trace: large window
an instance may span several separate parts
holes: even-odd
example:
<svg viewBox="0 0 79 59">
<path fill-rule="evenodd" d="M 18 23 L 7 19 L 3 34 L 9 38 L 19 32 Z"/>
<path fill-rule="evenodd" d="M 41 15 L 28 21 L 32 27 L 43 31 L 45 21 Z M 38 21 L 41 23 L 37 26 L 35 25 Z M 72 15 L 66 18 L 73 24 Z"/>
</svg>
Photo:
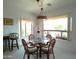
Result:
<svg viewBox="0 0 79 59">
<path fill-rule="evenodd" d="M 68 27 L 69 21 L 68 23 L 69 20 L 67 16 L 62 16 L 64 17 L 58 17 L 54 18 L 56 17 L 52 18 L 48 19 L 49 20 L 44 20 L 43 23 L 44 36 L 47 36 L 45 35 L 49 32 L 52 36 L 53 37 L 65 39 L 68 39 L 68 31 L 69 25 Z"/>
<path fill-rule="evenodd" d="M 20 32 L 21 36 L 22 37 L 26 37 L 30 34 L 32 33 L 32 22 L 30 21 L 25 20 L 21 20 L 21 24 L 20 28 L 21 34 Z"/>
<path fill-rule="evenodd" d="M 67 30 L 68 28 L 68 18 L 66 16 L 65 18 L 61 18 L 53 19 L 54 18 L 46 20 L 43 22 L 44 26 L 44 30 Z"/>
</svg>

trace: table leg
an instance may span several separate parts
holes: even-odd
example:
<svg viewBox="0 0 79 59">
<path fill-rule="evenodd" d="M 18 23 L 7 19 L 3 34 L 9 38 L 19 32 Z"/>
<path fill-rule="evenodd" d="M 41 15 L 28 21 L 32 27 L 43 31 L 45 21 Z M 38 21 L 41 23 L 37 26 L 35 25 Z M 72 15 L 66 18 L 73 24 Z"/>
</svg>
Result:
<svg viewBox="0 0 79 59">
<path fill-rule="evenodd" d="M 38 46 L 40 46 L 39 49 L 40 47 L 39 52 L 39 57 L 41 57 L 41 45 Z"/>
</svg>

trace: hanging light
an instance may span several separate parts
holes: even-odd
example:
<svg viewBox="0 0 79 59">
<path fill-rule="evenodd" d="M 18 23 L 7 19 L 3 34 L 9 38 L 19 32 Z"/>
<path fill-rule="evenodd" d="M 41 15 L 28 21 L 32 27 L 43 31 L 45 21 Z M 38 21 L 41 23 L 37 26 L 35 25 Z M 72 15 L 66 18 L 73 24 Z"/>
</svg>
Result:
<svg viewBox="0 0 79 59">
<path fill-rule="evenodd" d="M 43 6 L 43 1 L 37 0 L 35 0 L 39 3 L 41 3 L 41 5 L 38 5 L 42 8 L 41 9 L 40 15 L 37 16 L 37 19 L 47 19 L 47 17 L 43 9 L 44 9 Z"/>
<path fill-rule="evenodd" d="M 44 12 L 42 7 L 41 10 L 40 15 L 37 16 L 37 19 L 47 19 L 47 17 Z"/>
</svg>

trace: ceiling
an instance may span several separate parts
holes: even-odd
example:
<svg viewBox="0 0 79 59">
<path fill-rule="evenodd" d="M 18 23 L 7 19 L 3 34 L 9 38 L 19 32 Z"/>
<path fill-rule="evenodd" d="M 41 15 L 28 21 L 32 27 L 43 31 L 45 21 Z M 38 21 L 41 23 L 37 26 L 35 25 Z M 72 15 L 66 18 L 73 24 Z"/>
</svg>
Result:
<svg viewBox="0 0 79 59">
<path fill-rule="evenodd" d="M 18 10 L 23 10 L 23 11 L 35 14 L 38 14 L 40 11 L 40 9 L 37 2 L 35 1 L 37 0 L 3 0 L 3 8 L 6 8 L 10 10 L 13 9 L 11 10 L 16 9 L 18 13 L 20 11 Z M 52 9 L 53 10 L 63 7 L 68 6 L 72 5 L 71 6 L 75 4 L 76 1 L 74 0 L 43 0 L 44 6 L 43 4 L 44 9 L 46 12 Z M 50 6 L 46 5 L 49 3 L 52 5 Z"/>
</svg>

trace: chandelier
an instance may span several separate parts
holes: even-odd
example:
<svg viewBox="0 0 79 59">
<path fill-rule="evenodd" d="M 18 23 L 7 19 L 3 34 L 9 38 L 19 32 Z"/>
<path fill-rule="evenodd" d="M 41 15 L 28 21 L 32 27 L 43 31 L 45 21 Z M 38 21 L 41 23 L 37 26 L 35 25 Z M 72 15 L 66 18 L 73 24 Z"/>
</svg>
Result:
<svg viewBox="0 0 79 59">
<path fill-rule="evenodd" d="M 40 10 L 40 15 L 37 16 L 37 19 L 47 19 L 47 17 L 44 11 L 43 5 L 43 1 L 40 0 L 36 0 L 39 5 L 41 8 L 40 7 L 41 12 Z"/>
</svg>

